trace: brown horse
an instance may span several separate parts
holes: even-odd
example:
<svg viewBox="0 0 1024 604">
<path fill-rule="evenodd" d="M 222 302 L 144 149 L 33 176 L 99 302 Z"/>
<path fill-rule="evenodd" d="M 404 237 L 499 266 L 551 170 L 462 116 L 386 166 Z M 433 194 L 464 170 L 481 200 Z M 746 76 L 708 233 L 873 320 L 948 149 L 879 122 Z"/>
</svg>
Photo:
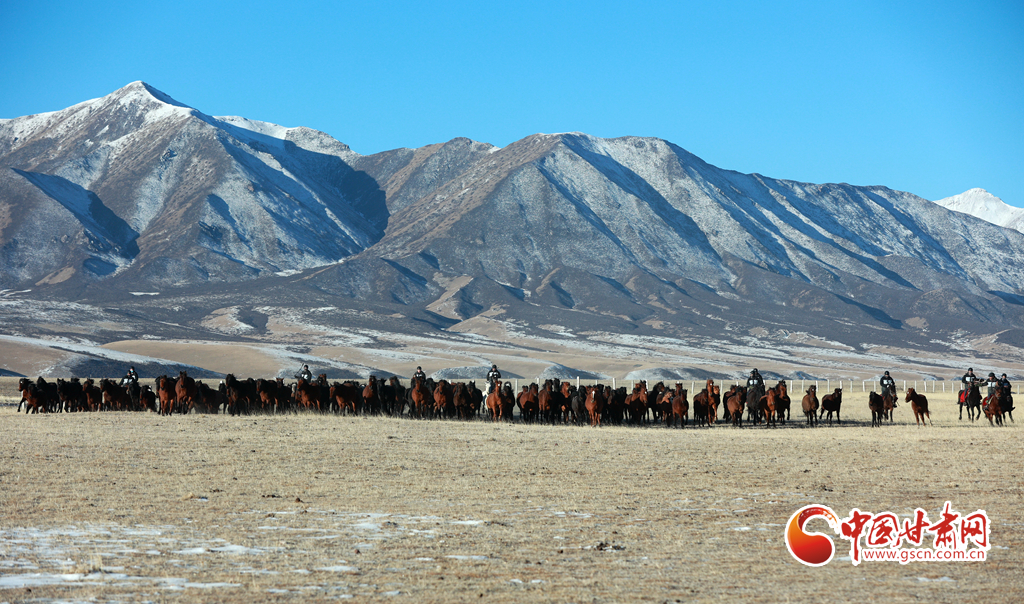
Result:
<svg viewBox="0 0 1024 604">
<path fill-rule="evenodd" d="M 687 422 L 689 411 L 689 404 L 687 400 L 688 389 L 683 389 L 681 383 L 677 383 L 676 388 L 671 399 L 671 413 L 668 419 L 668 426 L 674 426 L 678 419 L 680 428 L 684 428 Z"/>
<path fill-rule="evenodd" d="M 911 403 L 911 407 L 915 415 L 915 420 L 919 426 L 924 424 L 925 417 L 931 423 L 928 407 L 928 401 L 926 396 L 916 393 L 915 388 L 908 388 L 906 394 L 905 401 Z"/>
<path fill-rule="evenodd" d="M 171 415 L 174 410 L 176 402 L 176 387 L 175 380 L 165 375 L 156 378 L 156 390 L 157 396 L 160 402 L 159 411 L 160 415 Z"/>
<path fill-rule="evenodd" d="M 503 383 L 501 380 L 496 380 L 494 387 L 487 396 L 485 401 L 485 405 L 493 421 L 497 422 L 506 419 L 511 422 L 511 414 L 506 418 L 503 413 L 505 407 Z"/>
<path fill-rule="evenodd" d="M 742 427 L 743 413 L 746 404 L 747 394 L 747 389 L 737 385 L 733 385 L 724 397 L 725 419 L 731 419 L 733 426 Z"/>
<path fill-rule="evenodd" d="M 770 426 L 773 427 L 776 425 L 776 417 L 778 410 L 777 388 L 769 388 L 766 392 L 765 396 L 760 401 L 760 408 L 761 414 L 764 418 L 766 428 Z"/>
<path fill-rule="evenodd" d="M 532 383 L 528 386 L 524 386 L 522 392 L 519 394 L 517 402 L 520 409 L 521 418 L 525 422 L 530 423 L 535 422 L 539 414 L 539 389 L 537 383 Z"/>
<path fill-rule="evenodd" d="M 538 393 L 538 410 L 540 418 L 546 423 L 554 424 L 558 411 L 555 407 L 555 397 L 554 382 L 550 379 L 545 381 L 543 388 Z"/>
<path fill-rule="evenodd" d="M 192 411 L 199 396 L 199 392 L 195 380 L 187 375 L 186 371 L 180 371 L 178 380 L 175 387 L 175 391 L 178 407 L 181 413 L 188 414 Z"/>
<path fill-rule="evenodd" d="M 414 378 L 409 394 L 411 404 L 410 407 L 410 416 L 420 418 L 425 418 L 428 414 L 433 402 L 433 394 L 423 378 Z"/>
<path fill-rule="evenodd" d="M 374 415 L 380 414 L 382 403 L 379 393 L 379 384 L 376 376 L 371 375 L 366 386 L 362 390 L 363 408 L 365 412 Z"/>
<path fill-rule="evenodd" d="M 784 380 L 780 380 L 774 389 L 775 393 L 775 404 L 778 421 L 784 424 L 790 419 L 791 400 L 788 394 L 787 385 Z"/>
<path fill-rule="evenodd" d="M 320 411 L 319 390 L 318 386 L 299 377 L 296 384 L 294 397 L 296 403 L 296 407 L 308 411 Z"/>
<path fill-rule="evenodd" d="M 811 385 L 802 400 L 802 408 L 809 426 L 814 426 L 816 422 L 816 414 L 819 408 L 819 401 L 816 392 L 816 385 Z"/>
<path fill-rule="evenodd" d="M 990 421 L 990 425 L 1003 425 L 1003 411 L 1002 407 L 1003 399 L 1003 388 L 996 388 L 995 393 L 985 398 L 982 405 L 982 409 L 985 414 L 986 418 Z"/>
<path fill-rule="evenodd" d="M 873 391 L 869 393 L 868 405 L 872 415 L 872 427 L 881 426 L 885 414 L 883 397 L 875 392 Z"/>
<path fill-rule="evenodd" d="M 897 399 L 891 390 L 886 389 L 882 394 L 883 406 L 883 419 L 888 419 L 892 424 L 894 416 L 894 410 L 897 405 Z"/>
<path fill-rule="evenodd" d="M 605 402 L 605 398 L 603 390 L 597 385 L 592 387 L 587 387 L 587 397 L 585 403 L 585 407 L 592 427 L 599 427 L 601 420 L 601 414 L 603 410 Z"/>
<path fill-rule="evenodd" d="M 639 383 L 635 384 L 632 391 L 625 400 L 625 407 L 629 414 L 630 421 L 635 424 L 641 424 L 647 409 L 648 387 L 646 381 L 641 380 Z"/>
<path fill-rule="evenodd" d="M 451 417 L 453 413 L 454 409 L 453 390 L 451 384 L 446 380 L 441 380 L 437 382 L 433 394 L 434 405 L 433 412 L 435 417 Z"/>
<path fill-rule="evenodd" d="M 347 381 L 343 383 L 336 382 L 330 386 L 328 396 L 329 394 L 330 405 L 332 410 L 337 409 L 337 413 L 342 414 L 347 413 L 353 415 L 357 414 L 359 410 L 359 406 L 362 400 L 362 389 L 354 381 Z"/>
<path fill-rule="evenodd" d="M 22 400 L 26 406 L 26 414 L 31 413 L 48 412 L 47 399 L 45 392 L 39 388 L 28 378 L 23 378 L 19 380 L 19 390 L 22 394 Z"/>
</svg>

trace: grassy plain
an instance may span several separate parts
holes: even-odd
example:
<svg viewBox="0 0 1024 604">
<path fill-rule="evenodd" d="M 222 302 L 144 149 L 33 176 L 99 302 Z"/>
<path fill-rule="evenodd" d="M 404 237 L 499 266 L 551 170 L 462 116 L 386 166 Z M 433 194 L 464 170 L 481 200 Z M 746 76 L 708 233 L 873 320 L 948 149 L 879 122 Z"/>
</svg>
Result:
<svg viewBox="0 0 1024 604">
<path fill-rule="evenodd" d="M 916 427 L 908 404 L 900 404 L 894 424 L 872 429 L 864 393 L 846 393 L 842 426 L 806 428 L 795 413 L 791 424 L 776 428 L 601 428 L 300 415 L 236 417 L 199 415 L 164 417 L 149 413 L 15 415 L 16 392 L 5 380 L 0 423 L 0 602 L 107 601 L 197 602 L 354 601 L 621 602 L 729 601 L 759 602 L 950 601 L 1020 602 L 1024 593 L 1024 534 L 1020 427 L 958 422 L 951 395 L 931 394 L 933 426 Z M 843 516 L 852 509 L 895 512 L 903 520 L 921 506 L 935 522 L 946 500 L 962 514 L 984 508 L 992 520 L 989 560 L 972 563 L 849 563 L 848 542 L 836 539 L 836 559 L 822 568 L 805 567 L 789 556 L 782 527 L 803 504 L 824 503 Z"/>
</svg>

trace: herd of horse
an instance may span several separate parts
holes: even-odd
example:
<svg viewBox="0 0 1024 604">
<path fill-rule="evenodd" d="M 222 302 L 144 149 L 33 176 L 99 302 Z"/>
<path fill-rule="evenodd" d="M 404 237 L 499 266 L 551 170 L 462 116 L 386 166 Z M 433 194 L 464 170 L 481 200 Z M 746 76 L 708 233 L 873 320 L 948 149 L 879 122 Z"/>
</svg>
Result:
<svg viewBox="0 0 1024 604">
<path fill-rule="evenodd" d="M 365 384 L 354 381 L 330 383 L 324 373 L 314 380 L 299 379 L 290 385 L 283 378 L 239 380 L 231 373 L 214 388 L 181 372 L 177 377 L 162 376 L 155 379 L 152 386 L 134 381 L 101 379 L 98 385 L 92 380 L 19 380 L 19 387 L 26 412 L 151 411 L 165 415 L 195 413 L 242 415 L 304 412 L 399 416 L 423 419 L 487 419 L 511 422 L 516 408 L 522 422 L 603 425 L 660 423 L 670 427 L 684 427 L 692 420 L 694 426 L 713 426 L 720 418 L 740 428 L 745 422 L 769 428 L 791 420 L 791 400 L 784 379 L 772 387 L 732 385 L 726 392 L 710 378 L 690 402 L 688 390 L 679 382 L 673 388 L 661 382 L 649 387 L 647 381 L 636 382 L 631 390 L 604 385 L 580 386 L 554 379 L 529 384 L 514 394 L 511 383 L 498 380 L 483 392 L 473 383 L 414 378 L 408 388 L 396 377 L 381 381 L 372 375 Z M 1012 398 L 1001 390 L 983 400 L 975 384 L 960 401 L 960 420 L 966 405 L 972 423 L 984 413 L 992 425 L 1002 425 L 1005 414 L 1012 420 Z M 799 401 L 807 426 L 827 421 L 841 423 L 842 387 L 818 398 L 816 385 L 811 385 Z M 893 422 L 893 412 L 898 403 L 895 389 L 868 394 L 873 427 Z M 927 398 L 910 387 L 904 396 L 914 412 L 916 425 L 931 423 Z"/>
</svg>

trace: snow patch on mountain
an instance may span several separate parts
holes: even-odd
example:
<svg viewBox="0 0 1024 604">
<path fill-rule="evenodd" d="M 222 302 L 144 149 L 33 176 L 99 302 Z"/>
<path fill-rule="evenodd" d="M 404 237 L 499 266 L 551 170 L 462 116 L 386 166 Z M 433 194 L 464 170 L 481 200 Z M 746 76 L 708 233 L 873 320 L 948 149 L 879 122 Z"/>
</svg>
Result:
<svg viewBox="0 0 1024 604">
<path fill-rule="evenodd" d="M 1024 232 L 1024 208 L 1018 208 L 1008 205 L 998 197 L 981 188 L 974 188 L 960 194 L 935 201 L 935 203 L 945 208 L 973 216 L 994 224 Z"/>
</svg>

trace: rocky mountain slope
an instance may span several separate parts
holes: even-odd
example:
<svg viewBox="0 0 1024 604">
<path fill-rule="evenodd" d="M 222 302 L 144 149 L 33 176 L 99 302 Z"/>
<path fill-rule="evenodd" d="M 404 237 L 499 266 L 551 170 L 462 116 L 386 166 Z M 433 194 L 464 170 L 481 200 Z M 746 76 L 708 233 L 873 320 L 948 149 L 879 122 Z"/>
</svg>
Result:
<svg viewBox="0 0 1024 604">
<path fill-rule="evenodd" d="M 210 117 L 138 81 L 110 95 L 57 112 L 0 121 L 0 288 L 28 290 L 24 295 L 139 308 L 138 315 L 196 329 L 218 308 L 241 307 L 245 316 L 267 316 L 255 307 L 327 305 L 391 318 L 387 327 L 400 330 L 473 330 L 475 320 L 498 319 L 526 326 L 557 324 L 576 329 L 682 334 L 748 334 L 759 330 L 804 331 L 839 340 L 861 341 L 866 327 L 895 340 L 978 327 L 992 333 L 1021 328 L 1024 305 L 1024 235 L 906 193 L 879 187 L 800 183 L 716 168 L 668 141 L 650 138 L 601 139 L 578 133 L 532 135 L 503 148 L 459 138 L 447 143 L 362 156 L 324 133 L 232 117 Z M 155 294 L 144 301 L 129 292 Z"/>
</svg>

